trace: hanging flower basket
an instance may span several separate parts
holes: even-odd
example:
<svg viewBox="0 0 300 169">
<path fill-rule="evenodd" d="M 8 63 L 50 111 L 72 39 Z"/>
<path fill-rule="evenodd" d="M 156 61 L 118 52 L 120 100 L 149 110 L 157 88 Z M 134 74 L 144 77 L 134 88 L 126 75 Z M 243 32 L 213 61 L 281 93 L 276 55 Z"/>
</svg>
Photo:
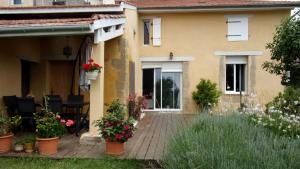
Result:
<svg viewBox="0 0 300 169">
<path fill-rule="evenodd" d="M 83 64 L 83 68 L 86 73 L 86 75 L 89 80 L 96 80 L 97 77 L 100 72 L 101 72 L 102 66 L 96 63 L 95 64 L 93 59 L 89 59 L 88 62 L 88 63 Z"/>
<path fill-rule="evenodd" d="M 86 72 L 87 79 L 90 80 L 96 80 L 97 77 L 99 73 L 99 71 L 94 71 L 90 72 Z"/>
</svg>

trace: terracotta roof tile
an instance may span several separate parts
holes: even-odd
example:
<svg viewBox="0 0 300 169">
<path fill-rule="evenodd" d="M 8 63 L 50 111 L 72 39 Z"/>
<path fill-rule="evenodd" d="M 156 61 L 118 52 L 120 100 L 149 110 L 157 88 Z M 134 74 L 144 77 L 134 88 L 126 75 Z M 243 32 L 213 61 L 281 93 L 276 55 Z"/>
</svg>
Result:
<svg viewBox="0 0 300 169">
<path fill-rule="evenodd" d="M 6 6 L 0 6 L 0 11 L 1 9 L 4 10 L 8 10 L 25 9 L 53 9 L 70 8 L 92 8 L 109 7 L 116 7 L 120 5 L 118 4 L 109 4 L 93 5 L 86 5 L 82 4 L 84 5 L 55 5 L 45 6 L 47 5 L 43 6 L 10 6 L 4 7 Z"/>
<path fill-rule="evenodd" d="M 87 24 L 92 24 L 93 22 L 94 21 L 100 19 L 114 19 L 123 18 L 126 16 L 122 15 L 117 15 L 99 14 L 95 14 L 91 17 L 81 18 L 65 18 L 45 19 L 30 19 L 10 20 L 1 20 L 0 18 L 0 27 L 10 27 L 29 26 L 37 26 L 56 25 L 68 25 Z"/>
<path fill-rule="evenodd" d="M 129 0 L 129 2 L 134 4 L 135 5 L 139 8 L 182 8 L 195 7 L 204 8 L 233 7 L 255 7 L 264 6 L 262 7 L 269 6 L 300 6 L 300 0 Z"/>
</svg>

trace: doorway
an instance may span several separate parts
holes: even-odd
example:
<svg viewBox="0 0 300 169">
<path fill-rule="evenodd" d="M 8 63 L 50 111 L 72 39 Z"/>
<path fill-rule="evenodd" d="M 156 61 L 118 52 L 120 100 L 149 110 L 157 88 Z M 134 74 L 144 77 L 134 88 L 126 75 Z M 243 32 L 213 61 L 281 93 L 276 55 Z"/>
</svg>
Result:
<svg viewBox="0 0 300 169">
<path fill-rule="evenodd" d="M 30 86 L 31 70 L 31 63 L 30 61 L 22 60 L 21 61 L 21 89 L 22 97 L 26 97 L 30 92 Z"/>
</svg>

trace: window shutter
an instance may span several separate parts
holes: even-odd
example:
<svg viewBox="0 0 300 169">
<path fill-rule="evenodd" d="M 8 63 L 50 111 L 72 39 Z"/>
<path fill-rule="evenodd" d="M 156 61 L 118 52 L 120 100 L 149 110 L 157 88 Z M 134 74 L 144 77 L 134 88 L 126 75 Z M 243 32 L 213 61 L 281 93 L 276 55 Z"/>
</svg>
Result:
<svg viewBox="0 0 300 169">
<path fill-rule="evenodd" d="M 153 46 L 160 46 L 161 44 L 161 18 L 153 18 Z"/>
<path fill-rule="evenodd" d="M 248 17 L 229 17 L 227 21 L 228 27 L 228 33 L 227 35 L 228 41 L 239 41 L 248 40 Z"/>
</svg>

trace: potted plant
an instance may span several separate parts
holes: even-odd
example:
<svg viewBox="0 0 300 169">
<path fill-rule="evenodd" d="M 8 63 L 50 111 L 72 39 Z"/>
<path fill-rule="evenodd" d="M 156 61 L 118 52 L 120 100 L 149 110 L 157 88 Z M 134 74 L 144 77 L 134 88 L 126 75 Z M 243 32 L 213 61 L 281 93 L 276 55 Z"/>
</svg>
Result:
<svg viewBox="0 0 300 169">
<path fill-rule="evenodd" d="M 8 117 L 4 115 L 3 110 L 0 117 L 0 153 L 5 153 L 11 151 L 12 145 L 13 136 L 12 129 L 17 126 L 21 124 L 21 118 L 20 116 Z"/>
<path fill-rule="evenodd" d="M 106 142 L 106 154 L 113 155 L 120 155 L 124 153 L 124 143 L 128 141 L 128 139 L 132 137 L 134 129 L 135 129 L 133 125 L 134 119 L 130 118 L 126 120 L 125 119 L 125 109 L 123 105 L 118 101 L 120 100 L 115 100 L 110 104 L 108 108 L 107 113 L 102 119 L 96 121 L 95 126 L 99 128 L 100 134 L 102 137 Z"/>
<path fill-rule="evenodd" d="M 96 80 L 96 79 L 98 75 L 99 72 L 100 74 L 102 67 L 102 66 L 96 63 L 95 64 L 93 59 L 89 59 L 88 62 L 88 63 L 83 64 L 83 68 L 86 73 L 87 78 L 90 80 Z"/>
<path fill-rule="evenodd" d="M 48 107 L 48 102 L 46 96 L 45 99 L 45 107 L 42 112 L 43 113 L 36 113 L 34 114 L 34 118 L 36 122 L 36 130 L 37 138 L 36 138 L 38 146 L 39 153 L 42 155 L 52 155 L 57 153 L 58 147 L 58 143 L 59 139 L 66 131 L 66 126 L 71 126 L 75 123 L 74 122 L 73 120 L 66 120 L 62 119 L 58 113 L 54 113 L 49 110 Z"/>
<path fill-rule="evenodd" d="M 34 135 L 31 134 L 29 135 L 24 136 L 23 140 L 22 142 L 24 147 L 24 151 L 27 153 L 32 153 L 34 150 L 36 139 Z"/>
</svg>

